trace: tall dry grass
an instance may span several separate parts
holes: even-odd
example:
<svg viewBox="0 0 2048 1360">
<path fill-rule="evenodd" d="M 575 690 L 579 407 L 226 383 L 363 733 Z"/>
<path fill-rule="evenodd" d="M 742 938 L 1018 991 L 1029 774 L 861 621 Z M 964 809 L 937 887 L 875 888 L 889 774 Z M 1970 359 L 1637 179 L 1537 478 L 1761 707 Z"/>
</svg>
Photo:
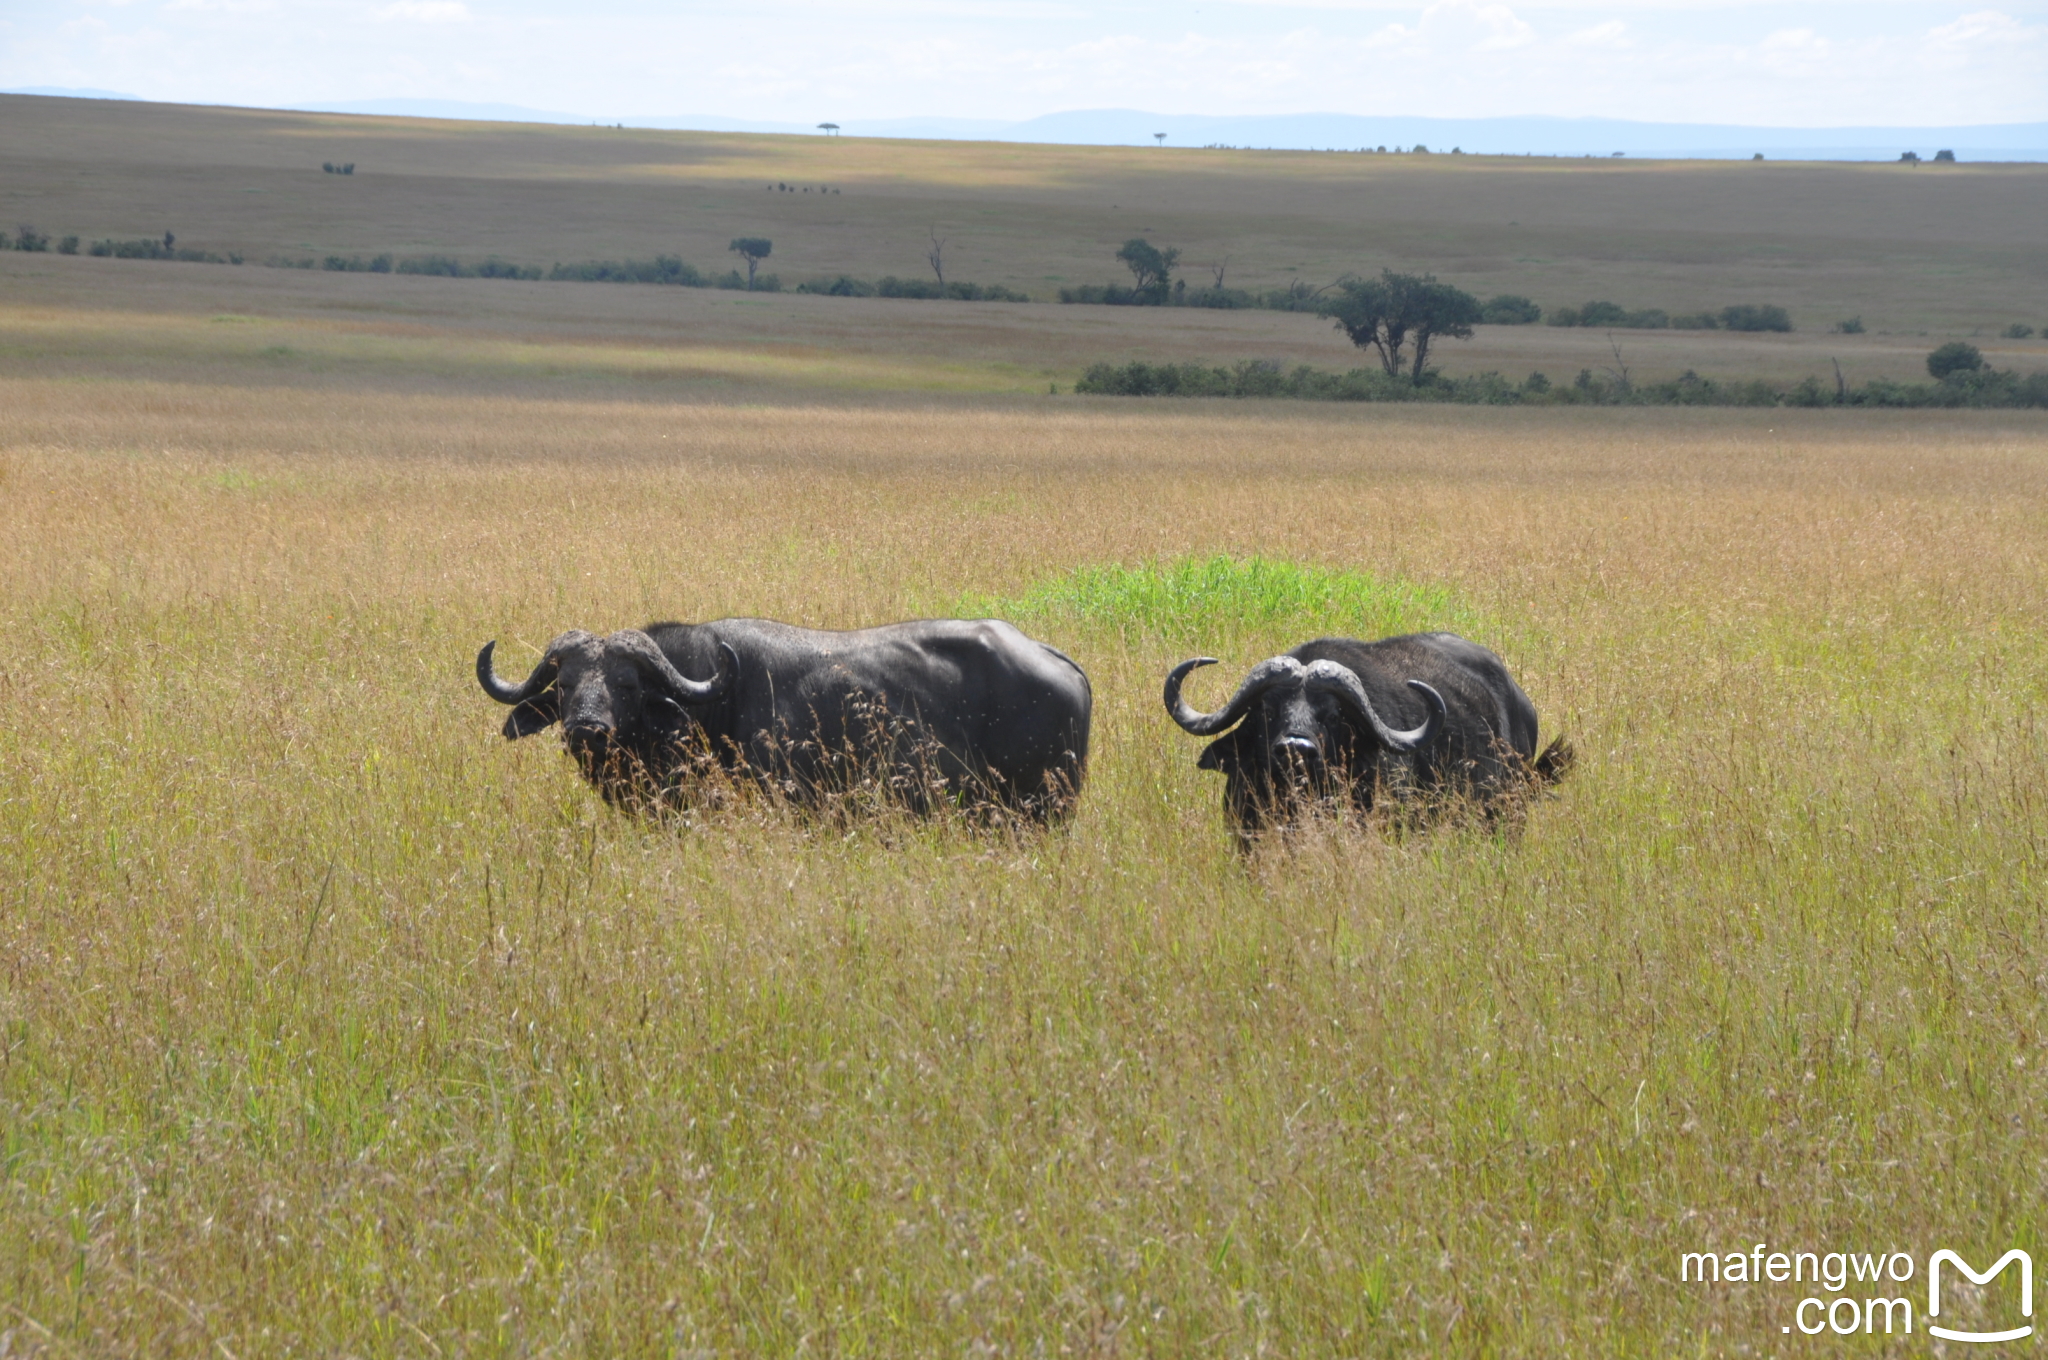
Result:
<svg viewBox="0 0 2048 1360">
<path fill-rule="evenodd" d="M 0 1336 L 16 1351 L 68 1354 L 1647 1354 L 1775 1351 L 1796 1291 L 1678 1284 L 1680 1251 L 2041 1248 L 2047 649 L 2048 425 L 2016 415 L 1178 409 L 952 402 L 740 407 L 272 388 L 137 378 L 0 380 Z M 742 612 L 848 626 L 1010 595 L 1077 565 L 1246 552 L 1442 587 L 1476 618 L 1582 763 L 1518 834 L 1326 835 L 1240 863 L 1192 743 L 1157 707 L 1172 642 L 1103 621 L 1046 634 L 1089 667 L 1098 709 L 1092 782 L 1070 829 L 1013 839 L 898 821 L 826 827 L 747 810 L 661 827 L 606 811 L 547 738 L 507 745 L 467 666 L 494 635 L 509 669 L 554 632 Z M 1240 665 L 1301 639 L 1251 629 L 1217 644 Z"/>
</svg>

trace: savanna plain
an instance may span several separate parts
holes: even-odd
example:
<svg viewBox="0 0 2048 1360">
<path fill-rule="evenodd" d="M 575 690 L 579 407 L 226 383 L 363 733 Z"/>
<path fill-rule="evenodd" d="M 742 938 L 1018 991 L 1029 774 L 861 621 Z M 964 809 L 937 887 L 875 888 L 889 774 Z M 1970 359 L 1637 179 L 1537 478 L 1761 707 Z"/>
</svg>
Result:
<svg viewBox="0 0 2048 1360">
<path fill-rule="evenodd" d="M 1312 316 L 742 295 L 606 285 L 356 275 L 0 253 L 0 1353 L 63 1355 L 1765 1355 L 1921 1352 L 1926 1336 L 1788 1334 L 1802 1286 L 1680 1281 L 1682 1252 L 2042 1252 L 2048 1037 L 2048 420 L 2040 412 L 1426 407 L 1084 398 L 1048 392 L 1094 356 L 1234 358 L 1335 343 Z M 754 613 L 829 628 L 969 610 L 1001 612 L 1085 665 L 1096 697 L 1093 767 L 1070 824 L 994 832 L 945 817 L 807 817 L 759 799 L 639 817 L 598 801 L 550 736 L 508 744 L 469 667 L 487 638 L 515 671 L 558 631 Z M 1566 782 L 1503 823 L 1327 824 L 1242 855 L 1158 688 L 1178 659 L 1225 657 L 1189 685 L 1206 708 L 1253 662 L 1311 636 L 1438 627 L 1492 646 L 1580 757 Z M 184 186 L 240 184 L 257 141 L 180 142 Z M 1968 333 L 1944 271 L 1902 283 L 1901 324 Z M 1988 247 L 1971 259 L 1985 298 L 2037 297 L 2037 264 Z M 1195 160 L 1162 205 L 1240 202 L 1249 181 Z M 2011 1299 L 1993 1289 L 1945 1301 L 1943 1321 L 1999 1317 Z M 903 188 L 938 151 L 862 147 Z M 825 152 L 722 137 L 716 162 Z M 117 164 L 85 146 L 73 177 L 104 196 Z M 1310 176 L 1323 162 L 1245 157 L 1246 176 Z M 450 127 L 369 119 L 393 139 L 461 141 Z M 91 208 L 51 177 L 44 215 Z M 1731 234 L 1714 259 L 1775 268 Z M 1857 309 L 1810 277 L 1814 308 Z M 531 134 L 575 165 L 569 132 Z"/>
</svg>

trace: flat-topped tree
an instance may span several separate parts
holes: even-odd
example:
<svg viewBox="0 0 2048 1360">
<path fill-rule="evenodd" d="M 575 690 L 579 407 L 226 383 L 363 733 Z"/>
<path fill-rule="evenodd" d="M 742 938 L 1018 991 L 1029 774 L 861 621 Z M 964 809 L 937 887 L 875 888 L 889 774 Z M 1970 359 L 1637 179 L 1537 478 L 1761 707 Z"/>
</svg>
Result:
<svg viewBox="0 0 2048 1360">
<path fill-rule="evenodd" d="M 1414 345 L 1411 379 L 1422 381 L 1431 342 L 1437 337 L 1470 338 L 1473 325 L 1481 320 L 1483 308 L 1476 296 L 1427 275 L 1400 274 L 1384 268 L 1380 280 L 1340 280 L 1336 293 L 1318 302 L 1317 314 L 1332 318 L 1360 349 L 1375 349 L 1388 376 L 1400 376 L 1404 349 L 1412 338 Z"/>
<path fill-rule="evenodd" d="M 747 264 L 748 290 L 753 289 L 759 261 L 772 253 L 772 241 L 765 238 L 735 238 L 728 247 L 731 251 L 741 254 Z"/>
</svg>

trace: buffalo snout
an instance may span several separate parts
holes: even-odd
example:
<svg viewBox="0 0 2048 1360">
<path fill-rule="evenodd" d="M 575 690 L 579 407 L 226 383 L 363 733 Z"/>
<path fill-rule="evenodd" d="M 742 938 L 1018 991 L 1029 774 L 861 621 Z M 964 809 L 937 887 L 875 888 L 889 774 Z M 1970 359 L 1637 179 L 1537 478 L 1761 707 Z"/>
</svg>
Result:
<svg viewBox="0 0 2048 1360">
<path fill-rule="evenodd" d="M 564 741 L 570 752 L 580 758 L 587 757 L 600 760 L 607 754 L 616 737 L 616 729 L 611 724 L 591 721 L 577 721 L 564 726 Z"/>
<path fill-rule="evenodd" d="M 1319 770 L 1323 763 L 1322 744 L 1315 739 L 1304 735 L 1292 734 L 1280 738 L 1273 743 L 1273 752 L 1276 763 L 1285 768 L 1293 768 L 1308 772 Z"/>
</svg>

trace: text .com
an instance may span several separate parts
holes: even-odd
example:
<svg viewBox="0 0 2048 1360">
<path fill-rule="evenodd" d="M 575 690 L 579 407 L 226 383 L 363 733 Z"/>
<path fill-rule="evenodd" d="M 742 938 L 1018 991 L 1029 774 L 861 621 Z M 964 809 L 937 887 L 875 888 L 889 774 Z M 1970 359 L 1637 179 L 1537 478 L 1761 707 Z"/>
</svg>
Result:
<svg viewBox="0 0 2048 1360">
<path fill-rule="evenodd" d="M 2010 1249 L 1981 1271 L 1951 1249 L 1935 1250 L 1922 1272 L 1909 1253 L 1787 1252 L 1759 1242 L 1748 1253 L 1682 1253 L 1680 1279 L 1687 1284 L 1806 1284 L 1816 1290 L 1791 1305 L 1792 1318 L 1780 1331 L 1810 1335 L 1911 1334 L 1916 1330 L 1915 1299 L 1923 1296 L 1920 1288 L 1906 1289 L 1917 1276 L 1924 1280 L 1925 1311 L 1919 1320 L 1929 1335 L 1953 1341 L 1990 1344 L 2024 1339 L 2032 1334 L 2032 1259 L 2024 1250 Z M 2018 1290 L 2003 1285 L 1998 1296 L 1974 1294 L 1970 1296 L 2011 1325 L 1968 1329 L 1943 1324 L 1943 1289 L 1950 1290 L 1949 1322 L 1954 1320 L 1954 1299 L 1973 1286 L 1982 1291 L 2011 1268 Z"/>
</svg>

